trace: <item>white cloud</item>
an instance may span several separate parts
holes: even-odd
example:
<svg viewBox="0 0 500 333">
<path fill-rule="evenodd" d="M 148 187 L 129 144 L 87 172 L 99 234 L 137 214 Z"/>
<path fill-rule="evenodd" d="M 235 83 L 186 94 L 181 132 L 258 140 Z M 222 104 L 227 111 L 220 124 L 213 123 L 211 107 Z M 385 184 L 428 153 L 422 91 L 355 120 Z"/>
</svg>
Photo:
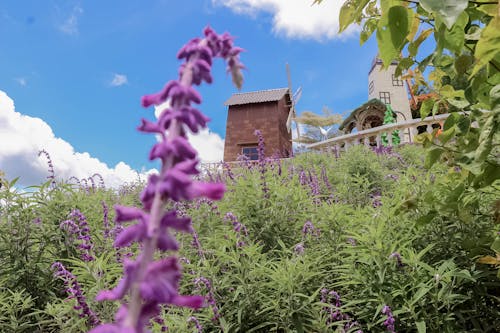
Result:
<svg viewBox="0 0 500 333">
<path fill-rule="evenodd" d="M 79 18 L 83 13 L 83 9 L 78 5 L 74 6 L 69 16 L 65 19 L 63 23 L 58 26 L 59 30 L 64 33 L 70 35 L 77 35 L 79 32 L 79 28 L 78 26 L 79 22 Z"/>
<path fill-rule="evenodd" d="M 197 150 L 199 158 L 201 162 L 219 162 L 223 160 L 224 146 L 224 140 L 216 133 L 212 132 L 207 128 L 202 130 L 195 134 L 193 134 L 188 130 L 188 139 L 192 146 Z M 170 103 L 168 99 L 167 101 L 160 105 L 155 107 L 155 116 L 158 118 L 162 111 L 170 107 Z"/>
<path fill-rule="evenodd" d="M 124 85 L 128 83 L 128 79 L 126 75 L 122 74 L 117 74 L 115 73 L 110 83 L 111 86 L 116 87 Z"/>
<path fill-rule="evenodd" d="M 351 27 L 341 34 L 338 33 L 339 23 L 338 17 L 343 1 L 333 0 L 327 0 L 319 5 L 312 5 L 313 0 L 212 0 L 213 5 L 221 5 L 229 8 L 239 14 L 249 15 L 256 18 L 259 12 L 263 12 L 270 13 L 273 17 L 273 31 L 279 35 L 283 35 L 289 38 L 322 40 L 327 39 L 341 38 L 349 35 L 358 28 Z"/>
<path fill-rule="evenodd" d="M 195 134 L 188 133 L 188 139 L 191 144 L 198 152 L 198 156 L 202 162 L 219 162 L 223 160 L 224 146 L 224 140 L 216 133 L 212 132 L 208 129 L 205 129 Z"/>
<path fill-rule="evenodd" d="M 24 87 L 27 86 L 27 79 L 23 77 L 19 77 L 14 79 L 18 84 Z"/>
<path fill-rule="evenodd" d="M 125 182 L 137 181 L 138 173 L 122 161 L 112 168 L 86 152 L 75 152 L 74 148 L 67 142 L 60 138 L 56 137 L 49 125 L 41 119 L 27 116 L 15 111 L 14 102 L 6 93 L 0 91 L 0 168 L 6 175 L 9 180 L 19 176 L 21 184 L 26 185 L 38 184 L 46 180 L 48 173 L 47 160 L 42 156 L 38 157 L 38 151 L 45 149 L 51 156 L 57 178 L 67 179 L 74 176 L 80 179 L 89 177 L 96 173 L 100 174 L 104 179 L 106 186 L 111 187 L 117 187 Z"/>
</svg>

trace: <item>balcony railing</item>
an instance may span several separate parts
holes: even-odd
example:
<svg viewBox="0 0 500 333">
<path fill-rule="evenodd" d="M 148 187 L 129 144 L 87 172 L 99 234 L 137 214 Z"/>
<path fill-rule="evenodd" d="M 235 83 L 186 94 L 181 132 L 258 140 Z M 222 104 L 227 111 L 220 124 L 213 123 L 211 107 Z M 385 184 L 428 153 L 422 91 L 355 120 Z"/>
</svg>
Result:
<svg viewBox="0 0 500 333">
<path fill-rule="evenodd" d="M 306 148 L 318 150 L 328 149 L 333 150 L 338 153 L 343 150 L 348 150 L 349 147 L 355 145 L 363 144 L 367 146 L 375 146 L 380 147 L 382 144 L 382 135 L 386 134 L 388 146 L 392 146 L 393 144 L 392 136 L 394 131 L 399 130 L 400 143 L 411 143 L 414 137 L 418 132 L 417 127 L 426 126 L 426 131 L 430 133 L 433 131 L 432 125 L 437 124 L 441 124 L 447 119 L 450 114 L 443 114 L 424 118 L 425 119 L 420 118 L 381 126 L 353 133 L 343 135 L 307 145 Z"/>
</svg>

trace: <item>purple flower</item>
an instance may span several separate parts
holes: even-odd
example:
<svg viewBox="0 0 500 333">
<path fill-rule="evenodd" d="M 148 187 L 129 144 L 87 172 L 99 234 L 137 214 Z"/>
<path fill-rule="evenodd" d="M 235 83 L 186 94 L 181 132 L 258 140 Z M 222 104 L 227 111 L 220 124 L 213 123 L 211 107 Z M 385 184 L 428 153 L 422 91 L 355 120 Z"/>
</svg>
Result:
<svg viewBox="0 0 500 333">
<path fill-rule="evenodd" d="M 317 239 L 318 238 L 320 237 L 320 233 L 321 233 L 320 229 L 316 228 L 311 221 L 306 221 L 303 226 L 302 231 L 302 237 L 304 238 L 308 236 L 308 235 L 313 236 Z"/>
<path fill-rule="evenodd" d="M 198 289 L 201 290 L 203 286 L 205 287 L 208 293 L 207 294 L 205 298 L 209 305 L 211 306 L 213 313 L 212 321 L 215 321 L 219 319 L 220 315 L 218 307 L 215 299 L 213 287 L 210 281 L 206 278 L 202 276 L 195 279 L 194 282 Z"/>
<path fill-rule="evenodd" d="M 103 210 L 103 221 L 104 233 L 104 237 L 105 239 L 109 238 L 110 234 L 110 229 L 108 217 L 109 210 L 107 204 L 104 202 L 106 201 L 101 201 L 101 203 Z"/>
<path fill-rule="evenodd" d="M 204 259 L 204 253 L 200 242 L 199 237 L 196 231 L 193 231 L 192 234 L 193 239 L 191 243 L 191 244 L 197 251 L 198 256 L 202 259 Z"/>
<path fill-rule="evenodd" d="M 46 157 L 48 165 L 48 170 L 49 174 L 47 177 L 51 182 L 51 184 L 53 187 L 56 183 L 55 178 L 55 174 L 52 160 L 48 152 L 44 149 L 43 149 L 39 151 L 38 156 L 42 155 L 42 154 Z"/>
<path fill-rule="evenodd" d="M 101 174 L 97 173 L 93 174 L 90 178 L 97 177 L 99 180 L 99 187 L 101 188 L 105 188 L 105 185 L 104 180 Z"/>
<path fill-rule="evenodd" d="M 348 240 L 347 241 L 350 245 L 355 246 L 357 245 L 356 240 L 354 238 L 350 237 L 346 239 Z"/>
<path fill-rule="evenodd" d="M 175 209 L 165 212 L 164 208 L 167 202 L 176 202 L 204 197 L 213 200 L 220 200 L 225 192 L 225 186 L 221 183 L 206 183 L 193 180 L 198 174 L 196 152 L 187 139 L 187 129 L 196 132 L 205 127 L 208 119 L 192 105 L 201 103 L 201 95 L 192 87 L 203 82 L 212 83 L 211 69 L 213 57 L 225 58 L 234 83 L 240 88 L 242 79 L 240 70 L 244 67 L 239 61 L 239 54 L 242 50 L 233 46 L 233 39 L 229 34 L 218 35 L 210 28 L 205 28 L 203 38 L 195 38 L 182 47 L 177 56 L 185 61 L 180 67 L 178 80 L 168 82 L 159 92 L 141 97 L 141 102 L 144 107 L 159 105 L 169 99 L 171 106 L 162 111 L 156 123 L 143 119 L 138 129 L 142 132 L 158 134 L 161 140 L 152 147 L 149 154 L 149 160 L 159 159 L 162 164 L 160 173 L 150 175 L 146 185 L 140 196 L 143 208 L 115 206 L 117 223 L 132 222 L 115 237 L 115 246 L 122 247 L 138 241 L 141 251 L 136 260 L 124 260 L 124 276 L 113 290 L 100 292 L 97 300 L 120 300 L 123 304 L 116 316 L 116 323 L 102 325 L 91 331 L 92 333 L 117 332 L 144 333 L 144 327 L 151 319 L 160 313 L 160 305 L 172 305 L 195 308 L 202 306 L 203 298 L 198 296 L 182 296 L 178 294 L 181 267 L 173 256 L 154 261 L 156 251 L 176 251 L 179 246 L 174 236 L 174 232 L 190 232 L 197 239 L 188 217 L 178 215 Z M 219 315 L 214 308 L 214 318 Z"/>
<path fill-rule="evenodd" d="M 398 267 L 403 267 L 404 264 L 402 263 L 402 259 L 401 255 L 397 252 L 392 253 L 389 257 L 389 259 L 391 259 L 395 258 L 397 263 Z"/>
<path fill-rule="evenodd" d="M 196 328 L 197 332 L 198 333 L 203 333 L 203 328 L 199 322 L 196 317 L 192 316 L 188 318 L 187 322 L 189 323 L 193 322 Z"/>
<path fill-rule="evenodd" d="M 302 185 L 306 185 L 307 183 L 307 178 L 306 174 L 304 170 L 301 170 L 299 173 L 299 183 Z"/>
<path fill-rule="evenodd" d="M 100 323 L 100 321 L 97 316 L 90 308 L 83 293 L 82 289 L 75 276 L 65 268 L 63 264 L 59 262 L 55 262 L 51 267 L 54 271 L 54 276 L 63 280 L 63 283 L 66 289 L 65 292 L 69 294 L 69 299 L 76 299 L 77 303 L 74 307 L 74 309 L 80 312 L 80 317 L 87 317 L 91 325 L 94 326 Z"/>
<path fill-rule="evenodd" d="M 267 163 L 265 157 L 265 144 L 263 136 L 260 130 L 255 130 L 254 134 L 258 137 L 258 160 L 260 176 L 261 183 L 261 187 L 265 198 L 269 198 L 269 189 L 266 180 L 266 173 L 267 169 L 266 165 Z"/>
<path fill-rule="evenodd" d="M 372 199 L 372 206 L 373 208 L 377 208 L 381 206 L 382 206 L 381 195 L 380 191 L 375 191 L 374 193 L 370 194 L 370 196 Z"/>
<path fill-rule="evenodd" d="M 248 231 L 246 227 L 238 221 L 238 218 L 231 212 L 227 212 L 224 218 L 224 221 L 230 221 L 233 226 L 233 230 L 236 232 L 238 240 L 237 243 L 237 247 L 241 247 L 245 245 L 245 242 L 240 238 L 247 237 L 248 237 Z"/>
<path fill-rule="evenodd" d="M 70 219 L 64 221 L 60 223 L 60 228 L 66 231 L 69 235 L 69 239 L 71 242 L 75 241 L 75 236 L 78 243 L 77 247 L 80 251 L 80 256 L 82 260 L 87 261 L 92 261 L 95 259 L 91 253 L 93 248 L 93 244 L 91 239 L 90 230 L 85 216 L 78 210 L 74 209 L 70 214 Z"/>
<path fill-rule="evenodd" d="M 294 252 L 299 255 L 300 255 L 304 254 L 305 250 L 304 245 L 303 243 L 300 243 L 296 244 L 294 248 Z"/>
<path fill-rule="evenodd" d="M 384 306 L 381 312 L 387 316 L 387 318 L 384 322 L 383 324 L 390 333 L 395 333 L 395 320 L 393 316 L 392 312 L 389 306 L 385 305 Z"/>
</svg>

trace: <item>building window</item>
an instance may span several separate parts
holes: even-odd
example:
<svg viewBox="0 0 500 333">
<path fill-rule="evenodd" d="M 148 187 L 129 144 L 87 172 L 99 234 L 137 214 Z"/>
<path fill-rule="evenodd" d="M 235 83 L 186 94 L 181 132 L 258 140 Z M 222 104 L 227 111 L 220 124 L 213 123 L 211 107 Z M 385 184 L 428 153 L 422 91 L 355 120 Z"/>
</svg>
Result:
<svg viewBox="0 0 500 333">
<path fill-rule="evenodd" d="M 258 160 L 258 147 L 256 146 L 250 146 L 248 147 L 243 147 L 242 150 L 242 154 L 248 158 L 250 160 Z"/>
<path fill-rule="evenodd" d="M 388 92 L 379 92 L 379 99 L 385 104 L 391 104 L 390 93 Z"/>
<path fill-rule="evenodd" d="M 374 91 L 374 82 L 372 81 L 370 81 L 369 86 L 369 94 L 372 94 Z"/>
<path fill-rule="evenodd" d="M 393 74 L 392 75 L 392 82 L 393 86 L 403 86 L 403 81 L 401 80 Z"/>
</svg>

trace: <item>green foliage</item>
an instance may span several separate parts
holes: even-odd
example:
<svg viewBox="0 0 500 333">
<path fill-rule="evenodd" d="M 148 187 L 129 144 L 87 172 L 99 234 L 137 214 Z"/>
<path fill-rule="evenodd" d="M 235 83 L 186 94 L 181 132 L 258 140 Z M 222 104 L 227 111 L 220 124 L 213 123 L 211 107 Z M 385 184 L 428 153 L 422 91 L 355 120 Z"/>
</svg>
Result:
<svg viewBox="0 0 500 333">
<path fill-rule="evenodd" d="M 379 10 L 372 10 L 376 1 L 351 0 L 344 3 L 340 12 L 341 32 L 353 23 L 363 25 L 360 42 L 364 43 L 371 34 L 375 32 L 382 61 L 386 67 L 393 61 L 398 61 L 397 74 L 405 74 L 419 85 L 427 85 L 422 73 L 431 68 L 428 78 L 431 82 L 430 88 L 435 94 L 433 98 L 425 100 L 421 105 L 420 116 L 448 112 L 453 114 L 446 120 L 442 133 L 423 133 L 415 141 L 423 143 L 427 150 L 425 166 L 429 168 L 440 160 L 445 160 L 451 166 L 459 167 L 464 173 L 459 179 L 450 174 L 449 178 L 459 182 L 453 190 L 435 199 L 443 206 L 456 200 L 461 202 L 449 207 L 459 207 L 473 201 L 477 191 L 498 193 L 498 183 L 500 173 L 499 128 L 500 110 L 499 106 L 500 86 L 500 4 L 492 1 L 444 0 L 400 1 L 394 0 L 381 0 Z M 433 53 L 421 54 L 418 47 L 432 35 L 435 41 Z M 490 262 L 500 254 L 495 251 L 495 257 L 487 256 L 480 260 Z M 437 203 L 427 202 L 433 206 Z M 435 213 L 442 216 L 440 211 Z M 322 3 L 317 0 L 313 3 Z"/>
<path fill-rule="evenodd" d="M 394 311 L 397 331 L 423 330 L 449 332 L 496 332 L 500 326 L 497 291 L 500 286 L 492 262 L 490 244 L 498 244 L 494 240 L 495 213 L 492 209 L 496 199 L 495 192 L 485 186 L 476 192 L 460 183 L 466 171 L 450 171 L 447 165 L 438 161 L 428 170 L 424 168 L 423 148 L 408 144 L 387 154 L 375 154 L 364 146 L 353 147 L 338 159 L 327 153 L 307 153 L 285 161 L 268 162 L 264 174 L 252 165 L 233 168 L 234 179 L 221 175 L 227 182 L 228 190 L 224 199 L 217 203 L 202 201 L 176 207 L 191 217 L 202 247 L 193 247 L 191 234 L 180 235 L 183 270 L 181 293 L 209 295 L 207 288 L 195 285 L 196 278 L 205 277 L 211 282 L 213 295 L 220 317 L 215 319 L 211 305 L 197 312 L 188 309 L 164 308 L 162 316 L 171 332 L 195 332 L 195 326 L 187 320 L 194 315 L 207 332 L 327 332 L 344 330 L 346 324 L 353 324 L 352 330 L 383 332 L 385 316 L 380 313 L 386 303 Z M 14 180 L 0 191 L 2 202 L 0 217 L 2 288 L 0 292 L 0 332 L 83 332 L 89 329 L 88 321 L 75 311 L 76 299 L 69 299 L 60 280 L 54 278 L 49 266 L 56 260 L 60 261 L 76 276 L 91 309 L 104 321 L 111 321 L 119 303 L 93 301 L 98 291 L 115 287 L 123 271 L 110 239 L 104 239 L 101 200 L 109 204 L 135 202 L 141 186 L 132 184 L 116 192 L 110 190 L 84 191 L 60 183 L 54 188 L 45 183 L 28 194 L 13 190 Z M 86 215 L 94 242 L 94 261 L 85 262 L 80 259 L 79 250 L 58 226 L 75 207 Z M 321 291 L 325 288 L 340 293 L 341 307 L 321 302 Z M 231 212 L 249 233 L 236 231 L 226 215 Z M 346 316 L 344 321 L 328 321 L 330 309 Z M 316 233 L 302 234 L 305 221 L 310 221 L 316 229 Z M 400 253 L 403 267 L 390 255 L 395 252 Z M 155 322 L 150 329 L 155 333 L 160 332 L 161 326 Z M 455 118 L 446 125 L 461 127 Z M 484 257 L 482 264 L 477 262 L 477 257 Z M 37 216 L 42 222 L 32 223 Z"/>
</svg>

